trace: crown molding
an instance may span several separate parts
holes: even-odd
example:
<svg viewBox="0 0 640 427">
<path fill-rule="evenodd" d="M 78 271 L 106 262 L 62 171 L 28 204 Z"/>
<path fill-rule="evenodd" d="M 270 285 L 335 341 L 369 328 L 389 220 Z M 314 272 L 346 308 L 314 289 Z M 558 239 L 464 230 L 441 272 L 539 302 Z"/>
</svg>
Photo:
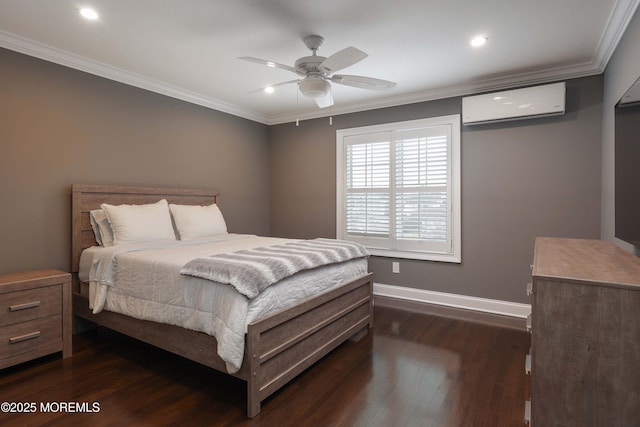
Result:
<svg viewBox="0 0 640 427">
<path fill-rule="evenodd" d="M 248 110 L 229 103 L 201 95 L 192 91 L 125 70 L 75 54 L 7 32 L 0 30 L 0 46 L 24 54 L 98 76 L 188 102 L 268 125 L 268 118 L 253 111 Z"/>
<path fill-rule="evenodd" d="M 602 72 L 591 63 L 567 67 L 560 67 L 537 72 L 525 73 L 504 77 L 481 80 L 469 83 L 437 88 L 394 97 L 390 97 L 369 102 L 348 105 L 343 107 L 331 106 L 329 113 L 325 110 L 270 116 L 267 124 L 272 125 L 294 122 L 298 120 L 307 120 L 353 113 L 442 99 L 514 88 L 520 86 L 526 86 L 547 83 L 599 74 Z"/>
<path fill-rule="evenodd" d="M 640 3 L 640 0 L 617 0 L 606 25 L 595 54 L 594 61 L 603 73 L 608 63 L 634 14 Z"/>
</svg>

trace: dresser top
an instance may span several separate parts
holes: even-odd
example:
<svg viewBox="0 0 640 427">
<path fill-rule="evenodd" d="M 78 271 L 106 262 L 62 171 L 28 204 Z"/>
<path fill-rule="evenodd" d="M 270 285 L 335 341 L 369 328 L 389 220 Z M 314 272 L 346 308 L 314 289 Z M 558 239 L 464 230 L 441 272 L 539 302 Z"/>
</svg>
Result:
<svg viewBox="0 0 640 427">
<path fill-rule="evenodd" d="M 533 273 L 534 277 L 550 279 L 557 279 L 594 285 L 626 288 L 640 291 L 640 257 L 626 251 L 607 241 L 578 239 L 538 237 L 535 242 Z"/>
</svg>

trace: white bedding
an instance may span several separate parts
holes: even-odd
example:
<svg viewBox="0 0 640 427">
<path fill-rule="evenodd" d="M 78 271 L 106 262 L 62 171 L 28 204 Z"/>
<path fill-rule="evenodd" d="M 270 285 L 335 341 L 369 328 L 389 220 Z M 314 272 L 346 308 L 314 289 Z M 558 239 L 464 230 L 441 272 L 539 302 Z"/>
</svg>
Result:
<svg viewBox="0 0 640 427">
<path fill-rule="evenodd" d="M 367 259 L 359 259 L 301 272 L 268 288 L 257 297 L 251 300 L 238 293 L 233 287 L 190 276 L 181 275 L 180 270 L 185 263 L 197 257 L 285 243 L 293 241 L 288 239 L 261 237 L 250 235 L 229 234 L 220 236 L 183 241 L 173 241 L 88 248 L 81 255 L 79 278 L 90 283 L 90 304 L 96 314 L 103 309 L 128 315 L 136 318 L 175 325 L 215 336 L 218 342 L 218 354 L 226 363 L 228 372 L 235 373 L 241 367 L 244 350 L 244 337 L 248 324 L 291 306 L 297 302 L 316 295 L 367 273 Z"/>
</svg>

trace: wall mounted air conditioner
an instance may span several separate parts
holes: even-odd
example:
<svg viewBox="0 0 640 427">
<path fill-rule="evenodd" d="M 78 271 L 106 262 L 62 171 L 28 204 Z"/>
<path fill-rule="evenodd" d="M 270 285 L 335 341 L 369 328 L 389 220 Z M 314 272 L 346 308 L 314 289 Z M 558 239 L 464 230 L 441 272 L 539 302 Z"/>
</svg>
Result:
<svg viewBox="0 0 640 427">
<path fill-rule="evenodd" d="M 462 98 L 462 119 L 464 125 L 470 125 L 548 116 L 565 114 L 565 82 L 551 84 L 479 95 Z"/>
</svg>

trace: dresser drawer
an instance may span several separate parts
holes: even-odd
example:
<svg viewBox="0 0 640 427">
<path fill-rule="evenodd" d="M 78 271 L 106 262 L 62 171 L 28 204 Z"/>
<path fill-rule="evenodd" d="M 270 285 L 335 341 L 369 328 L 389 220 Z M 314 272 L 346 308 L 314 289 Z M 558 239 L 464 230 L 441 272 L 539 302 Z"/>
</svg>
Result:
<svg viewBox="0 0 640 427">
<path fill-rule="evenodd" d="M 60 314 L 52 316 L 20 323 L 0 328 L 0 359 L 4 359 L 28 352 L 37 350 L 44 347 L 59 345 L 59 350 L 62 350 L 62 316 Z"/>
<path fill-rule="evenodd" d="M 9 292 L 3 295 L 0 304 L 0 327 L 5 326 L 62 313 L 62 285 L 55 285 L 46 287 L 30 289 L 22 291 Z"/>
</svg>

